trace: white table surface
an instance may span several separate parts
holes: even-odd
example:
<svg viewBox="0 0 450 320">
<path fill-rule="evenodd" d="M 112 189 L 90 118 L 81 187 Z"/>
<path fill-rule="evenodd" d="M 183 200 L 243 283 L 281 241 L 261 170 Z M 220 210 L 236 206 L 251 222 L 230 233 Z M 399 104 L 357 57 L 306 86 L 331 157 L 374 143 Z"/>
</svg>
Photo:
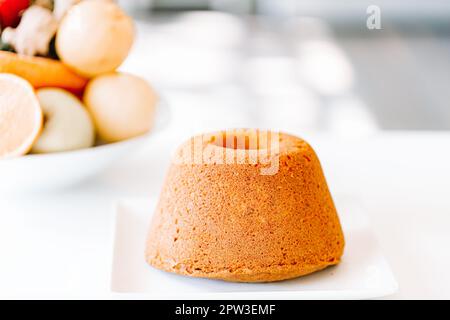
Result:
<svg viewBox="0 0 450 320">
<path fill-rule="evenodd" d="M 371 217 L 376 234 L 398 281 L 400 289 L 392 298 L 450 298 L 450 231 L 450 133 L 385 132 L 359 139 L 335 138 L 325 135 L 305 135 L 320 156 L 332 193 L 349 194 L 359 198 Z M 49 297 L 102 298 L 109 297 L 109 284 L 112 243 L 113 204 L 116 199 L 127 197 L 144 197 L 158 194 L 172 150 L 185 136 L 173 132 L 162 134 L 154 144 L 136 153 L 94 179 L 74 188 L 51 193 L 20 195 L 0 195 L 0 297 L 7 298 Z"/>
</svg>

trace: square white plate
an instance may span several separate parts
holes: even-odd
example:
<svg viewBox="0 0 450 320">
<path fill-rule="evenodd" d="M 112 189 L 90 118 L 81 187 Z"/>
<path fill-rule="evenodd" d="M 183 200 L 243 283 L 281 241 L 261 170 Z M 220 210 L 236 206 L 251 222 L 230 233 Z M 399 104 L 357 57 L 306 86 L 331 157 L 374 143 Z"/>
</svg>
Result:
<svg viewBox="0 0 450 320">
<path fill-rule="evenodd" d="M 347 197 L 336 197 L 336 203 L 346 238 L 346 247 L 342 262 L 337 266 L 303 277 L 286 281 L 261 284 L 231 283 L 220 281 L 185 277 L 157 270 L 147 265 L 144 258 L 146 234 L 156 203 L 156 199 L 131 199 L 120 201 L 116 207 L 116 215 L 111 282 L 111 291 L 122 298 L 163 299 L 360 299 L 381 297 L 395 293 L 398 287 L 397 283 L 371 232 L 369 219 L 357 202 Z"/>
</svg>

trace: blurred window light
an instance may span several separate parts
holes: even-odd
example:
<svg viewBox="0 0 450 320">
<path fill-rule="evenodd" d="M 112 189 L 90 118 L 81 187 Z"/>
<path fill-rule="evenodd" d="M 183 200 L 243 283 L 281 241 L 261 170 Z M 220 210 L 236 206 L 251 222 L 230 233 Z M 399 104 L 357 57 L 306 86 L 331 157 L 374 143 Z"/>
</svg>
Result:
<svg viewBox="0 0 450 320">
<path fill-rule="evenodd" d="M 319 129 L 319 118 L 321 111 L 319 99 L 312 93 L 305 88 L 298 87 L 296 93 L 292 93 L 287 95 L 275 96 L 269 96 L 259 97 L 258 102 L 258 107 L 260 121 L 259 125 L 264 128 L 268 128 L 288 132 L 294 134 L 301 134 L 306 131 L 313 131 Z"/>
<path fill-rule="evenodd" d="M 348 0 L 344 1 L 328 0 L 256 0 L 256 4 L 257 12 L 264 15 L 278 17 L 307 16 L 312 16 L 320 18 L 331 18 L 347 22 L 359 21 L 364 22 L 367 16 L 366 9 L 371 5 L 376 5 L 380 7 L 382 11 L 382 15 L 390 19 L 407 19 L 411 20 L 419 17 L 439 19 L 448 19 L 450 16 L 450 2 L 446 0 L 379 0 L 375 1 L 371 0 Z"/>
<path fill-rule="evenodd" d="M 248 62 L 244 64 L 243 77 L 245 83 L 255 94 L 262 95 L 280 95 L 290 93 L 296 90 L 298 85 L 298 80 L 295 70 L 296 62 L 294 58 L 279 56 L 273 56 L 269 57 L 259 57 L 251 58 Z"/>
<path fill-rule="evenodd" d="M 330 41 L 313 40 L 298 43 L 296 48 L 298 61 L 297 66 L 297 71 L 302 79 L 319 93 L 325 95 L 339 95 L 348 93 L 353 87 L 355 79 L 353 68 L 342 49 Z"/>
<path fill-rule="evenodd" d="M 217 85 L 231 80 L 234 76 L 237 69 L 237 65 L 238 61 L 236 52 L 232 50 L 225 50 L 213 47 L 209 48 L 194 46 L 188 41 L 180 41 L 179 36 L 165 29 L 139 23 L 137 25 L 138 30 L 137 34 L 138 38 L 128 58 L 121 67 L 121 69 L 143 76 L 154 83 L 159 86 L 185 88 Z"/>
<path fill-rule="evenodd" d="M 221 48 L 223 49 L 236 47 L 244 41 L 246 34 L 245 26 L 242 21 L 237 17 L 227 13 L 210 11 L 190 11 L 179 15 L 173 22 L 161 30 L 170 34 L 170 36 L 187 45 L 198 47 L 204 47 Z"/>
<path fill-rule="evenodd" d="M 255 8 L 254 2 L 256 1 L 252 0 L 211 0 L 209 2 L 210 4 L 210 8 L 213 10 L 225 11 L 234 13 L 235 14 L 241 14 L 250 13 L 254 11 L 254 6 Z"/>
<path fill-rule="evenodd" d="M 225 128 L 253 127 L 255 122 L 245 99 L 241 97 L 239 92 L 230 89 L 225 91 L 215 90 L 200 94 L 196 92 L 184 90 L 169 90 L 165 92 L 170 96 L 170 103 L 172 114 L 171 130 L 175 132 L 184 134 L 188 136 L 207 131 L 216 131 Z"/>
<path fill-rule="evenodd" d="M 295 17 L 287 18 L 282 24 L 287 33 L 291 35 L 292 38 L 303 41 L 310 40 L 325 40 L 330 39 L 333 35 L 332 28 L 327 22 L 322 19 L 316 18 L 314 17 L 301 16 Z"/>
<path fill-rule="evenodd" d="M 347 137 L 358 137 L 370 134 L 379 130 L 379 126 L 375 117 L 366 104 L 358 98 L 354 96 L 349 96 L 341 98 L 333 99 L 328 106 L 326 117 L 327 130 L 331 131 L 332 133 Z"/>
</svg>

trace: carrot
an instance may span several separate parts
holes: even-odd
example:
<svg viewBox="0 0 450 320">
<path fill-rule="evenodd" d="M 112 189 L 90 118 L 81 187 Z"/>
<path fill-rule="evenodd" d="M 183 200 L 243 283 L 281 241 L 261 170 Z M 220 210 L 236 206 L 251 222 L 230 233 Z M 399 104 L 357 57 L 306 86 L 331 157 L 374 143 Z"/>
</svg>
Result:
<svg viewBox="0 0 450 320">
<path fill-rule="evenodd" d="M 49 87 L 56 87 L 66 89 L 76 93 L 82 92 L 88 81 L 87 79 L 78 75 L 72 71 L 65 65 L 61 62 L 56 60 L 40 57 L 32 57 L 20 55 L 10 52 L 0 51 L 0 73 L 11 73 L 23 78 L 30 82 L 34 88 Z"/>
</svg>

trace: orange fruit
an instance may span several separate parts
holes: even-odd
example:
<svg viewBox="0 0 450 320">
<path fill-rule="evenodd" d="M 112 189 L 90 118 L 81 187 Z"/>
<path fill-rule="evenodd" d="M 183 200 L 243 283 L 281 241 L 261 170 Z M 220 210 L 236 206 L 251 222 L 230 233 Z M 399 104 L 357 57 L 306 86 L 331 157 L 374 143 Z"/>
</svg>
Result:
<svg viewBox="0 0 450 320">
<path fill-rule="evenodd" d="M 1 73 L 0 76 L 0 159 L 16 157 L 26 154 L 31 148 L 40 133 L 43 123 L 43 116 L 41 108 L 32 86 L 25 80 L 14 75 Z"/>
<path fill-rule="evenodd" d="M 25 56 L 10 52 L 0 51 L 0 72 L 14 74 L 27 80 L 34 88 L 53 87 L 63 88 L 76 93 L 81 92 L 89 81 L 85 78 L 76 74 L 60 61 L 42 57 L 33 57 Z"/>
</svg>

